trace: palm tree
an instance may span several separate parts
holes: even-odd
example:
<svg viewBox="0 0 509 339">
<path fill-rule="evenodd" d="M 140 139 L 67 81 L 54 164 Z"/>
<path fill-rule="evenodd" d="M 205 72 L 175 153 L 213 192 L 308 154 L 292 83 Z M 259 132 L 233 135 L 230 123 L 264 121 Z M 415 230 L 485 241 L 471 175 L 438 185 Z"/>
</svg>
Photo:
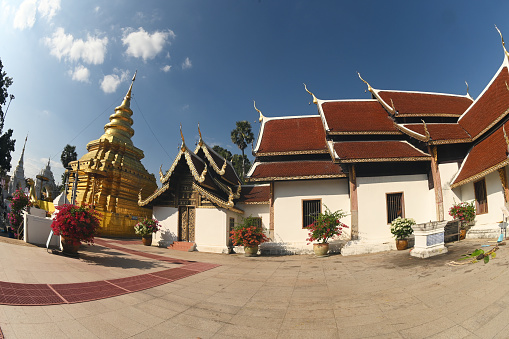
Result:
<svg viewBox="0 0 509 339">
<path fill-rule="evenodd" d="M 231 138 L 232 142 L 238 146 L 242 153 L 242 178 L 244 178 L 245 172 L 244 150 L 248 144 L 252 143 L 254 139 L 254 136 L 251 130 L 251 124 L 247 121 L 236 121 L 236 127 L 231 133 Z"/>
</svg>

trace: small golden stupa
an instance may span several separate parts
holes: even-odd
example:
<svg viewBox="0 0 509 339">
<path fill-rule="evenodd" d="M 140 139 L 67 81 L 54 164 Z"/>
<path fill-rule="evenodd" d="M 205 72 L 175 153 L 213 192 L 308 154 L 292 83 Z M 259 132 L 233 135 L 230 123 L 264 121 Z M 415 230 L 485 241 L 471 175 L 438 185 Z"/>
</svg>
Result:
<svg viewBox="0 0 509 339">
<path fill-rule="evenodd" d="M 133 113 L 130 107 L 131 94 L 136 75 L 136 72 L 128 91 L 121 105 L 115 108 L 115 113 L 110 116 L 109 121 L 104 128 L 105 132 L 99 139 L 91 141 L 87 144 L 87 153 L 78 160 L 70 163 L 72 169 L 69 180 L 69 188 L 73 185 L 75 174 L 78 173 L 76 200 L 77 205 L 86 204 L 93 205 L 102 215 L 101 235 L 125 237 L 134 235 L 133 226 L 142 218 L 152 216 L 152 210 L 138 206 L 138 195 L 140 191 L 148 196 L 152 192 L 157 188 L 156 180 L 153 174 L 149 174 L 141 162 L 144 157 L 144 152 L 134 146 L 131 138 L 134 134 L 132 127 L 133 121 L 131 117 Z M 72 201 L 71 190 L 69 190 L 69 200 Z"/>
</svg>

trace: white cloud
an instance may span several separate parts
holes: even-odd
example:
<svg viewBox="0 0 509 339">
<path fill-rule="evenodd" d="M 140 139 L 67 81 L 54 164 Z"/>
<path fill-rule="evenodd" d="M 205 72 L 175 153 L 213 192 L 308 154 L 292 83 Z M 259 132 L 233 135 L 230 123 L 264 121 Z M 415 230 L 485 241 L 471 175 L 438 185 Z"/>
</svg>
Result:
<svg viewBox="0 0 509 339">
<path fill-rule="evenodd" d="M 170 70 L 172 66 L 168 65 L 166 65 L 160 69 L 165 72 L 165 73 L 170 71 Z"/>
<path fill-rule="evenodd" d="M 96 6 L 94 9 L 95 13 L 98 13 L 100 9 L 100 6 Z"/>
<path fill-rule="evenodd" d="M 124 45 L 127 45 L 126 53 L 131 56 L 139 58 L 141 57 L 145 61 L 152 59 L 163 50 L 163 48 L 168 42 L 168 38 L 174 38 L 175 36 L 174 32 L 170 30 L 164 31 L 155 31 L 154 33 L 150 34 L 140 27 L 138 31 L 133 32 L 129 29 L 124 30 L 124 36 L 122 39 Z"/>
<path fill-rule="evenodd" d="M 2 0 L 0 8 L 0 19 L 2 22 L 6 22 L 7 20 L 13 16 L 14 16 L 16 11 L 14 7 L 8 4 L 6 0 Z"/>
<path fill-rule="evenodd" d="M 116 91 L 121 82 L 122 82 L 128 79 L 128 72 L 122 70 L 114 69 L 114 73 L 119 73 L 121 74 L 113 74 L 105 75 L 100 85 L 104 93 L 112 93 Z"/>
<path fill-rule="evenodd" d="M 35 23 L 36 19 L 36 11 L 37 7 L 36 0 L 24 0 L 21 4 L 16 12 L 13 23 L 14 28 L 22 30 L 26 28 L 32 28 Z"/>
<path fill-rule="evenodd" d="M 64 28 L 58 27 L 50 39 L 48 36 L 44 40 L 45 44 L 51 49 L 50 53 L 55 56 L 60 60 L 63 58 L 72 61 L 82 61 L 89 64 L 103 64 L 106 52 L 106 47 L 108 43 L 108 37 L 101 38 L 88 35 L 86 41 L 80 39 L 76 39 L 70 34 L 65 34 Z"/>
<path fill-rule="evenodd" d="M 60 8 L 60 0 L 40 0 L 39 3 L 38 10 L 40 13 L 41 17 L 46 17 L 48 21 L 50 21 Z"/>
<path fill-rule="evenodd" d="M 188 56 L 182 64 L 182 68 L 183 70 L 188 69 L 192 67 L 192 63 L 190 59 L 189 58 Z"/>
<path fill-rule="evenodd" d="M 166 57 L 168 59 L 170 59 L 170 54 L 171 53 L 167 52 Z"/>
<path fill-rule="evenodd" d="M 74 68 L 74 70 L 70 70 L 69 73 L 74 81 L 89 83 L 90 73 L 89 69 L 83 66 L 83 65 L 79 65 Z"/>
</svg>

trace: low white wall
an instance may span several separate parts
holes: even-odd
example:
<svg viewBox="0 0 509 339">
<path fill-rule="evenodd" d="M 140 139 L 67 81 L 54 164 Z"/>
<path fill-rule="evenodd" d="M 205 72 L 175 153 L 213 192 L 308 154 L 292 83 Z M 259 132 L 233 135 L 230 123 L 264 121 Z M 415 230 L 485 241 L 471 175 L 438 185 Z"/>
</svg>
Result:
<svg viewBox="0 0 509 339">
<path fill-rule="evenodd" d="M 24 241 L 28 243 L 44 246 L 46 245 L 46 242 L 51 231 L 51 225 L 52 221 L 50 218 L 35 216 L 24 212 Z M 60 236 L 53 236 L 50 245 L 60 247 Z"/>
<path fill-rule="evenodd" d="M 436 219 L 435 197 L 433 189 L 428 189 L 428 182 L 427 175 L 420 175 L 385 176 L 377 177 L 358 177 L 357 182 L 359 217 L 359 238 L 371 242 L 379 243 L 395 241 L 390 231 L 390 227 L 387 222 L 387 209 L 386 194 L 391 193 L 403 192 L 404 208 L 404 216 L 415 219 L 416 223 L 421 223 Z"/>
<path fill-rule="evenodd" d="M 341 209 L 349 214 L 350 212 L 350 202 L 348 192 L 348 179 L 332 179 L 330 180 L 317 180 L 274 182 L 274 243 L 263 246 L 281 247 L 282 251 L 293 253 L 304 253 L 312 250 L 312 244 L 307 246 L 308 230 L 303 228 L 302 221 L 302 200 L 315 199 L 320 199 L 332 212 Z M 350 225 L 350 215 L 340 220 L 345 224 Z M 343 235 L 344 238 L 349 238 L 350 230 L 348 227 Z M 326 208 L 322 204 L 322 211 Z"/>
<path fill-rule="evenodd" d="M 159 221 L 161 225 L 161 230 L 153 235 L 153 244 L 157 246 L 166 247 L 172 244 L 173 242 L 178 240 L 178 209 L 173 207 L 159 207 L 155 206 L 157 207 L 153 207 L 153 217 Z"/>
<path fill-rule="evenodd" d="M 196 244 L 196 248 L 198 251 L 209 252 L 223 253 L 227 252 L 227 241 L 228 237 L 227 233 L 229 217 L 229 213 L 232 213 L 232 218 L 234 213 L 217 208 L 196 208 L 195 240 Z"/>
</svg>

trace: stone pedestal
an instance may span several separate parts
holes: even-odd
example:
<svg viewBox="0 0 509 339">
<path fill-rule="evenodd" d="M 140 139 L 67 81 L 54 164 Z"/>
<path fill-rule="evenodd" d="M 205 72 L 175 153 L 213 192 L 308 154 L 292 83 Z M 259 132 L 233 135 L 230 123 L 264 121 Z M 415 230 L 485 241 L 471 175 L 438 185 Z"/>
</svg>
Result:
<svg viewBox="0 0 509 339">
<path fill-rule="evenodd" d="M 414 249 L 409 253 L 413 256 L 421 258 L 426 258 L 437 255 L 447 253 L 448 251 L 444 244 L 444 228 L 448 221 L 440 221 L 442 222 L 434 221 L 436 222 L 431 222 L 419 224 L 413 226 L 415 239 Z"/>
</svg>

